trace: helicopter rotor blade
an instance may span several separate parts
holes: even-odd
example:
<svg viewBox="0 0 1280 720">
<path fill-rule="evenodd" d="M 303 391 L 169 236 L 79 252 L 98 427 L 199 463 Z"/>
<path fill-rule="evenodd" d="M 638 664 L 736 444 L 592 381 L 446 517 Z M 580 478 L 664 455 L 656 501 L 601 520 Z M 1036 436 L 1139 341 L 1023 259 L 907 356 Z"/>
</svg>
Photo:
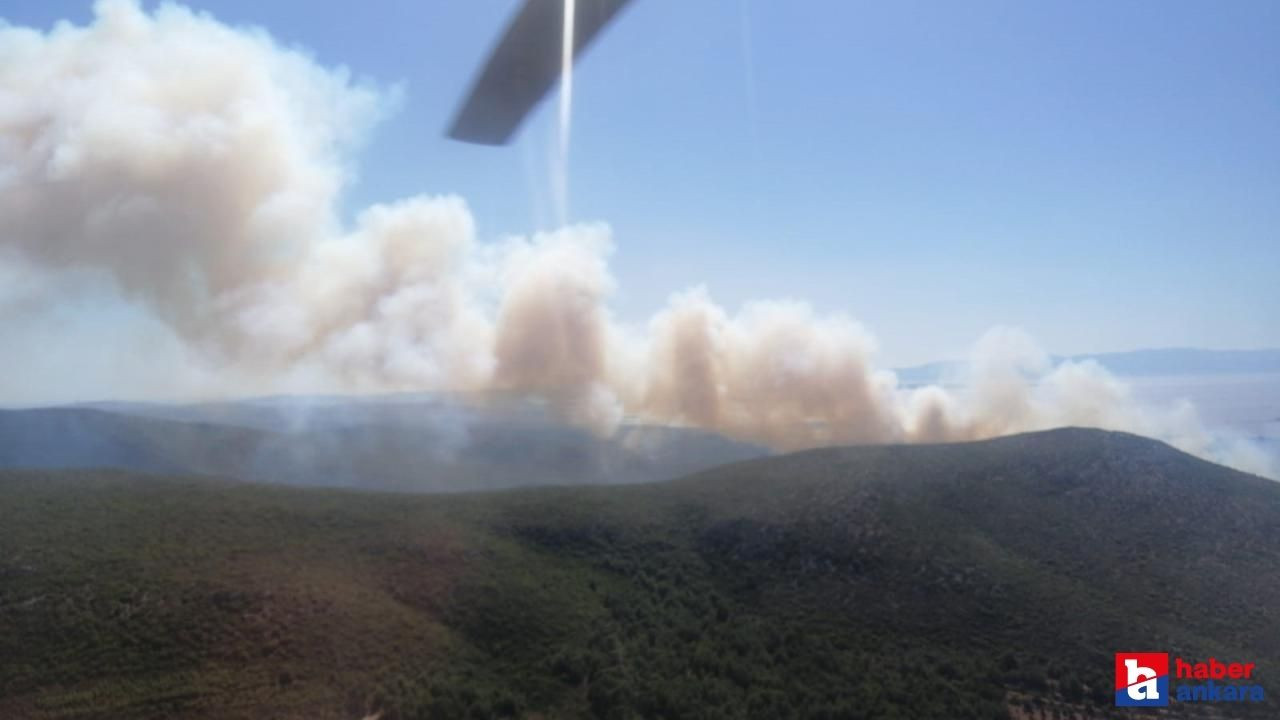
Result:
<svg viewBox="0 0 1280 720">
<path fill-rule="evenodd" d="M 462 141 L 492 145 L 506 144 L 527 116 L 549 91 L 560 75 L 565 3 L 561 0 L 526 0 L 516 14 L 489 58 L 448 130 L 448 137 Z M 573 57 L 575 61 L 604 27 L 631 0 L 575 0 Z"/>
</svg>

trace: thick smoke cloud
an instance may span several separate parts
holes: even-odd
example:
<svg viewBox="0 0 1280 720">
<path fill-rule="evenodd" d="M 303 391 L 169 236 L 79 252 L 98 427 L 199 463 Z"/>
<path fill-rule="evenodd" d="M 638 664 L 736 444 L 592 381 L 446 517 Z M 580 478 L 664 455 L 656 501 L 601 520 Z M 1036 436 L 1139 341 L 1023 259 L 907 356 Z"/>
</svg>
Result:
<svg viewBox="0 0 1280 720">
<path fill-rule="evenodd" d="M 797 302 L 755 302 L 732 314 L 699 288 L 676 293 L 644 328 L 628 328 L 611 319 L 610 231 L 605 225 L 584 225 L 498 243 L 480 243 L 464 200 L 454 197 L 414 197 L 368 208 L 344 228 L 336 208 L 361 136 L 395 101 L 395 93 L 353 81 L 344 70 L 328 70 L 258 31 L 237 29 L 171 4 L 148 14 L 131 0 L 103 0 L 88 27 L 61 25 L 48 32 L 0 27 L 0 276 L 9 287 L 0 296 L 0 320 L 37 323 L 41 311 L 74 294 L 77 276 L 104 281 L 126 306 L 139 308 L 175 341 L 162 357 L 185 358 L 215 376 L 221 392 L 280 390 L 511 392 L 543 397 L 571 421 L 609 432 L 626 418 L 699 427 L 784 449 L 836 443 L 952 441 L 1071 424 L 1123 429 L 1161 437 L 1194 452 L 1267 473 L 1264 456 L 1251 457 L 1206 433 L 1187 407 L 1156 413 L 1138 409 L 1123 384 L 1094 364 L 1056 365 L 1021 332 L 997 328 L 977 342 L 962 384 L 907 389 L 875 364 L 875 341 L 848 317 L 821 315 Z"/>
</svg>

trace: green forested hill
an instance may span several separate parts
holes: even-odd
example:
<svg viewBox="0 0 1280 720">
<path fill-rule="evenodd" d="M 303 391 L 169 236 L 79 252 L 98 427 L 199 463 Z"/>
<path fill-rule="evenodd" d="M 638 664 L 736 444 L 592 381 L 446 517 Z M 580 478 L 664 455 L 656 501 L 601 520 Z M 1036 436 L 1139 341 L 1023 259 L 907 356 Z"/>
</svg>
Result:
<svg viewBox="0 0 1280 720">
<path fill-rule="evenodd" d="M 1270 717 L 1280 716 L 1280 485 L 1197 460 L 1151 440 L 1102 431 L 1061 430 L 969 444 L 825 449 L 727 466 L 674 482 L 635 486 L 551 488 L 446 496 L 362 493 L 87 471 L 0 472 L 0 718 L 357 718 L 381 712 L 383 718 L 813 718 L 1134 717 L 1140 713 L 1112 708 L 1112 652 L 1139 649 L 1255 662 L 1271 700 L 1266 706 L 1172 707 L 1168 717 Z"/>
</svg>

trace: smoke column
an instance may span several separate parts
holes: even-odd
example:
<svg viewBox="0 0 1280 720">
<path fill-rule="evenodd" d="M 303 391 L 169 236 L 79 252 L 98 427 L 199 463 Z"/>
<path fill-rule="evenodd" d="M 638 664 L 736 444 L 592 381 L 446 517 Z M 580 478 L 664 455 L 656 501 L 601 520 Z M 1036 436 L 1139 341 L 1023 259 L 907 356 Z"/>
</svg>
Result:
<svg viewBox="0 0 1280 720">
<path fill-rule="evenodd" d="M 530 237 L 480 244 L 469 209 L 461 198 L 417 196 L 368 207 L 346 228 L 336 210 L 358 141 L 390 103 L 390 93 L 324 68 L 259 31 L 232 28 L 173 4 L 147 14 L 132 0 L 103 0 L 88 26 L 61 24 L 49 32 L 0 27 L 0 279 L 0 327 L 28 327 L 30 337 L 67 336 L 42 329 L 70 317 L 89 286 L 111 295 L 127 320 L 84 335 L 74 354 L 115 353 L 126 360 L 103 391 L 110 392 L 129 371 L 178 394 L 197 386 L 207 392 L 374 391 L 514 392 L 544 398 L 568 420 L 608 433 L 626 418 L 703 428 L 784 450 L 833 443 L 951 441 L 1064 425 L 1090 425 L 1154 435 L 1193 452 L 1255 471 L 1270 472 L 1266 457 L 1205 432 L 1188 406 L 1154 413 L 1135 406 L 1123 384 L 1092 363 L 1054 365 L 1022 332 L 998 327 L 976 342 L 961 389 L 938 386 L 902 388 L 892 372 L 876 369 L 872 334 L 848 317 L 819 314 L 800 302 L 759 301 L 730 312 L 699 287 L 675 293 L 644 327 L 627 327 L 611 318 L 610 230 L 605 225 L 578 225 Z M 74 381 L 71 372 L 34 382 L 10 373 L 0 391 L 8 396 Z M 562 90 L 562 134 L 567 132 L 570 79 Z M 98 326 L 113 316 L 92 307 Z"/>
</svg>

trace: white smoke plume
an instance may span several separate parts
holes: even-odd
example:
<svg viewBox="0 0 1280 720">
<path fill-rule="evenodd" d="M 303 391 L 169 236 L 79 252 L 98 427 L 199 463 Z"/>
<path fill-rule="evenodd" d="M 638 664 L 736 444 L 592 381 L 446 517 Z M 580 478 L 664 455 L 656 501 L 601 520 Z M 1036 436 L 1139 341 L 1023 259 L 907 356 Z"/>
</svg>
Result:
<svg viewBox="0 0 1280 720">
<path fill-rule="evenodd" d="M 1202 428 L 1189 407 L 1154 413 L 1137 408 L 1124 385 L 1094 364 L 1055 366 L 1023 333 L 994 329 L 976 344 L 963 388 L 900 388 L 893 373 L 876 369 L 872 335 L 847 317 L 820 315 L 798 302 L 756 302 L 730 314 L 700 288 L 676 293 L 644 328 L 628 328 L 611 318 L 610 229 L 587 224 L 498 243 L 480 243 L 463 199 L 418 196 L 368 208 L 346 229 L 336 212 L 352 156 L 366 130 L 394 101 L 394 93 L 364 84 L 277 44 L 265 32 L 235 28 L 172 4 L 147 13 L 133 0 L 100 0 L 88 26 L 59 25 L 48 32 L 0 25 L 0 323 L 37 327 L 89 285 L 107 285 L 125 307 L 142 308 L 150 326 L 115 336 L 117 345 L 165 331 L 169 341 L 125 350 L 149 359 L 128 364 L 133 383 L 164 384 L 163 358 L 204 367 L 205 391 L 322 390 L 509 391 L 543 397 L 571 420 L 607 433 L 625 418 L 699 427 L 784 449 L 839 443 L 949 441 L 1064 425 L 1086 425 L 1136 431 L 1250 470 L 1273 473 L 1264 454 L 1246 458 L 1247 446 L 1229 449 Z M 56 378 L 21 378 L 10 372 L 0 394 L 13 395 Z M 112 344 L 97 333 L 95 353 Z M 201 375 L 187 367 L 173 377 Z"/>
</svg>

